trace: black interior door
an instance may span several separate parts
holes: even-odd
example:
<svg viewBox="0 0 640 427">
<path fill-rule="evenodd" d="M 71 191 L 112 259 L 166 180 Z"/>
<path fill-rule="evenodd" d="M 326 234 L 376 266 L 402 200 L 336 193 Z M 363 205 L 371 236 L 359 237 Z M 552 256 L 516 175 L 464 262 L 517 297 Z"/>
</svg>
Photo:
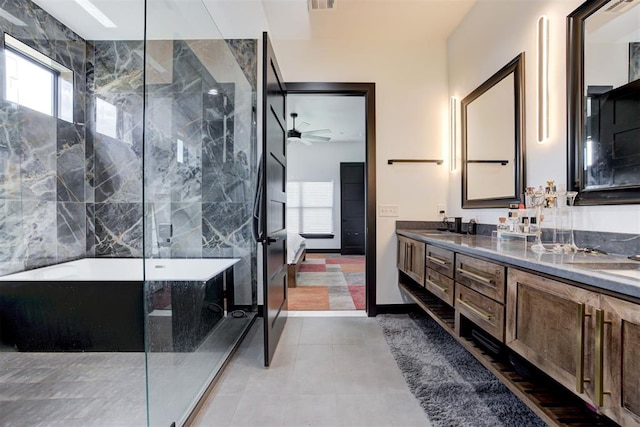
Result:
<svg viewBox="0 0 640 427">
<path fill-rule="evenodd" d="M 264 344 L 265 366 L 269 366 L 286 322 L 287 312 L 286 223 L 286 91 L 270 40 L 266 32 L 263 35 L 263 106 L 263 123 L 261 179 L 264 184 L 264 193 L 262 199 L 262 223 L 265 230 L 261 233 L 263 252 Z"/>
<path fill-rule="evenodd" d="M 615 186 L 640 186 L 640 79 L 620 87 L 612 90 L 601 96 L 600 103 L 600 128 L 599 138 L 601 154 L 601 165 L 600 183 Z"/>
<path fill-rule="evenodd" d="M 340 194 L 341 204 L 341 254 L 346 255 L 365 255 L 365 166 L 363 162 L 357 163 L 340 163 L 340 174 L 341 190 Z"/>
</svg>

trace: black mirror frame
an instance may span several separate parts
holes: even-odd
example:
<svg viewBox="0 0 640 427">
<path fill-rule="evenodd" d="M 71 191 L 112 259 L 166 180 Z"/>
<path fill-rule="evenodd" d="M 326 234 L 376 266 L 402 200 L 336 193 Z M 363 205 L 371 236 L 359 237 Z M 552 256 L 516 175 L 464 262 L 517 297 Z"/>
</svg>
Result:
<svg viewBox="0 0 640 427">
<path fill-rule="evenodd" d="M 523 51 L 501 69 L 468 95 L 461 102 L 461 117 L 462 175 L 462 208 L 508 208 L 509 204 L 522 202 L 521 198 L 524 191 L 525 163 L 524 159 L 525 155 L 525 56 Z M 515 166 L 514 197 L 481 199 L 468 199 L 467 184 L 468 173 L 467 168 L 467 108 L 469 104 L 512 73 L 514 73 L 514 90 L 515 132 L 514 136 L 515 150 Z"/>
<path fill-rule="evenodd" d="M 583 172 L 583 146 L 585 99 L 583 95 L 584 81 L 584 21 L 611 0 L 587 0 L 567 17 L 567 76 L 566 80 L 567 90 L 567 189 L 578 192 L 575 202 L 576 205 L 597 205 L 630 204 L 640 203 L 640 188 L 615 188 L 582 192 Z"/>
</svg>

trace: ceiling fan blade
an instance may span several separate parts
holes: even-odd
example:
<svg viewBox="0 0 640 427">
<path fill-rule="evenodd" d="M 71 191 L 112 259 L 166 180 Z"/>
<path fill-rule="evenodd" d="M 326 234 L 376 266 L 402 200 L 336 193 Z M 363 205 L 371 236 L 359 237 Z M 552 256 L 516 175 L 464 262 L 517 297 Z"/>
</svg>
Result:
<svg viewBox="0 0 640 427">
<path fill-rule="evenodd" d="M 330 141 L 332 137 L 328 137 L 316 135 L 305 135 L 307 134 L 303 135 L 303 138 L 320 141 Z"/>
<path fill-rule="evenodd" d="M 300 131 L 301 131 L 304 129 L 308 128 L 311 124 L 307 122 L 303 121 L 301 121 L 296 125 L 296 129 Z"/>
<path fill-rule="evenodd" d="M 287 143 L 298 142 L 308 146 L 312 145 L 312 142 L 302 138 L 298 137 L 288 137 L 287 139 Z"/>
<path fill-rule="evenodd" d="M 327 129 L 321 129 L 305 131 L 302 131 L 302 133 L 306 135 L 310 134 L 325 133 L 330 133 L 332 132 L 331 129 L 325 128 Z"/>
<path fill-rule="evenodd" d="M 311 146 L 312 144 L 313 143 L 305 138 L 301 138 L 300 142 L 304 144 L 304 145 Z"/>
</svg>

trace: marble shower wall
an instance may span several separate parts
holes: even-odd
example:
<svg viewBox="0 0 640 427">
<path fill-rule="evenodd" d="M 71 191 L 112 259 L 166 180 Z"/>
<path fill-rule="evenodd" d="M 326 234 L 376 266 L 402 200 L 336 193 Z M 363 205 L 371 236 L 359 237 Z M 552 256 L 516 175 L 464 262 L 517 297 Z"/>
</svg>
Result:
<svg viewBox="0 0 640 427">
<path fill-rule="evenodd" d="M 145 230 L 146 255 L 156 257 L 238 257 L 243 260 L 235 267 L 236 283 L 256 284 L 255 260 L 256 248 L 251 234 L 252 190 L 254 177 L 250 165 L 255 156 L 255 133 L 246 131 L 235 119 L 239 108 L 248 109 L 250 118 L 255 87 L 245 81 L 246 87 L 238 88 L 238 83 L 220 83 L 214 78 L 215 70 L 210 69 L 192 49 L 195 44 L 200 54 L 208 54 L 220 61 L 218 56 L 214 55 L 224 41 L 200 40 L 196 41 L 156 41 L 148 43 L 147 50 L 166 71 L 164 77 L 156 70 L 154 78 L 147 82 L 146 140 L 145 151 L 145 198 L 147 202 Z M 236 293 L 238 303 L 251 303 L 253 285 L 245 290 Z M 173 233 L 169 243 L 160 234 L 160 230 L 170 226 Z M 243 48 L 238 54 L 246 55 L 248 42 L 237 44 Z M 254 126 L 249 119 L 243 126 L 251 130 Z M 255 75 L 256 69 L 246 71 Z"/>
<path fill-rule="evenodd" d="M 86 172 L 89 184 L 87 194 L 87 256 L 106 257 L 143 257 L 142 158 L 144 89 L 143 82 L 144 67 L 143 56 L 144 41 L 88 41 L 87 46 L 87 110 L 91 112 L 87 117 Z M 105 113 L 100 104 L 115 113 L 115 118 Z"/>
<path fill-rule="evenodd" d="M 144 99 L 142 41 L 85 41 L 29 0 L 0 0 L 0 7 L 18 19 L 10 21 L 0 15 L 0 27 L 6 32 L 74 71 L 74 123 L 69 123 L 8 102 L 0 102 L 0 274 L 92 256 L 142 257 L 143 253 L 143 221 L 142 144 Z M 254 122 L 257 46 L 256 40 L 200 40 L 188 42 L 156 41 L 147 44 L 147 53 L 153 60 L 147 71 L 147 100 L 146 193 L 148 220 L 148 255 L 153 256 L 193 257 L 240 257 L 244 260 L 236 269 L 236 275 L 256 283 L 255 261 L 256 249 L 250 231 L 256 143 Z M 173 224 L 173 235 L 169 246 L 157 245 L 159 224 Z M 116 111 L 116 122 L 103 122 L 104 116 L 97 114 L 98 102 Z M 239 67 L 242 78 L 221 78 L 219 83 L 213 76 Z M 178 160 L 178 138 L 184 147 Z M 226 61 L 218 70 L 210 65 Z M 190 47 L 198 44 L 198 56 Z M 221 51 L 227 52 L 227 57 L 219 59 Z"/>
<path fill-rule="evenodd" d="M 85 41 L 29 0 L 3 0 L 0 7 L 18 20 L 8 20 L 0 15 L 0 29 L 72 70 L 74 77 L 74 123 L 67 122 L 6 101 L 0 102 L 0 275 L 85 257 L 85 192 L 86 180 L 84 171 L 85 145 L 85 96 L 86 92 L 85 73 Z M 4 49 L 4 37 L 0 42 Z M 4 75 L 4 61 L 1 68 Z"/>
</svg>

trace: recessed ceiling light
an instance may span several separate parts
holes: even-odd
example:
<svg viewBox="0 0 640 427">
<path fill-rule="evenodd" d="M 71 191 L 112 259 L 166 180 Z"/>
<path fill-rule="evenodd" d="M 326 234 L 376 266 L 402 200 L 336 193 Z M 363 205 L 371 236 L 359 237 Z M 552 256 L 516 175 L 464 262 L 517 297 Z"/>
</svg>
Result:
<svg viewBox="0 0 640 427">
<path fill-rule="evenodd" d="M 28 25 L 21 20 L 5 10 L 0 8 L 0 17 L 1 17 L 14 24 L 14 25 L 21 26 L 26 26 Z"/>
<path fill-rule="evenodd" d="M 107 28 L 117 28 L 116 24 L 112 21 L 99 9 L 92 3 L 88 0 L 73 0 L 101 24 Z"/>
<path fill-rule="evenodd" d="M 217 89 L 212 89 L 208 91 L 208 94 L 211 95 L 218 95 L 218 93 L 219 93 Z"/>
</svg>

